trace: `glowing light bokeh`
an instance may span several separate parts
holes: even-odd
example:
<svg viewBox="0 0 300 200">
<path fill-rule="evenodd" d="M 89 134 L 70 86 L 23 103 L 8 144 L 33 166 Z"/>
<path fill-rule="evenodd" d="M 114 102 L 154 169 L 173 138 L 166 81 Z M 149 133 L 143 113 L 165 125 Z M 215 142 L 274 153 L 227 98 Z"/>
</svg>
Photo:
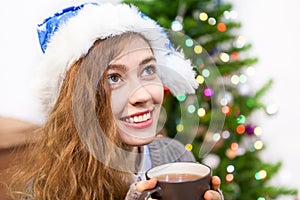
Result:
<svg viewBox="0 0 300 200">
<path fill-rule="evenodd" d="M 208 24 L 211 25 L 215 25 L 216 23 L 216 19 L 214 18 L 209 18 L 208 20 Z"/>
<path fill-rule="evenodd" d="M 208 18 L 208 17 L 207 13 L 203 12 L 202 11 L 199 15 L 199 19 L 202 21 L 206 21 Z"/>
<path fill-rule="evenodd" d="M 205 88 L 203 92 L 205 96 L 210 97 L 212 96 L 214 92 L 213 89 L 210 88 L 206 88 L 206 90 Z"/>
<path fill-rule="evenodd" d="M 236 128 L 236 132 L 239 134 L 243 134 L 244 133 L 246 129 L 244 125 L 242 124 L 238 125 Z"/>
<path fill-rule="evenodd" d="M 181 102 L 185 101 L 186 97 L 186 95 L 178 95 L 177 98 L 177 100 Z"/>
<path fill-rule="evenodd" d="M 192 47 L 194 45 L 194 41 L 191 39 L 186 39 L 185 44 L 187 47 Z"/>
<path fill-rule="evenodd" d="M 200 84 L 203 84 L 205 80 L 203 76 L 199 75 L 196 77 L 196 81 Z"/>
<path fill-rule="evenodd" d="M 188 151 L 191 151 L 193 149 L 193 145 L 191 144 L 186 144 L 185 147 Z"/>
<path fill-rule="evenodd" d="M 218 31 L 220 32 L 224 32 L 228 29 L 227 28 L 226 24 L 222 23 L 218 23 L 217 26 Z"/>
<path fill-rule="evenodd" d="M 236 168 L 232 165 L 228 165 L 227 168 L 226 168 L 228 173 L 233 173 L 235 169 Z"/>
<path fill-rule="evenodd" d="M 195 45 L 194 50 L 195 54 L 201 54 L 203 50 L 203 48 L 199 45 Z"/>
<path fill-rule="evenodd" d="M 193 113 L 197 110 L 196 109 L 195 105 L 189 105 L 187 109 L 187 110 L 189 113 Z"/>
<path fill-rule="evenodd" d="M 174 31 L 181 31 L 183 29 L 183 25 L 178 21 L 176 20 L 174 21 L 173 21 L 171 25 L 171 29 Z"/>
<path fill-rule="evenodd" d="M 184 130 L 184 126 L 182 124 L 178 124 L 176 127 L 176 129 L 178 132 L 182 132 Z"/>
<path fill-rule="evenodd" d="M 228 139 L 230 136 L 230 132 L 226 130 L 222 132 L 222 138 L 224 139 Z"/>
<path fill-rule="evenodd" d="M 198 116 L 200 117 L 204 117 L 206 114 L 206 112 L 204 108 L 199 108 L 197 112 Z"/>
<path fill-rule="evenodd" d="M 226 63 L 230 61 L 230 57 L 227 53 L 223 52 L 222 53 L 221 52 L 219 56 L 222 61 Z"/>
<path fill-rule="evenodd" d="M 267 172 L 265 170 L 261 170 L 255 173 L 255 179 L 258 180 L 262 180 L 266 178 L 267 176 Z"/>
</svg>

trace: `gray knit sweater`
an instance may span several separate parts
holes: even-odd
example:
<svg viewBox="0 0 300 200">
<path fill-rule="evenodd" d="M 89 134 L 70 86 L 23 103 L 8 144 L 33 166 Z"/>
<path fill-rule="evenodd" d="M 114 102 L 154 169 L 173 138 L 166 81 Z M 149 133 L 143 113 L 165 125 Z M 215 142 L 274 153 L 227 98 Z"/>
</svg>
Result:
<svg viewBox="0 0 300 200">
<path fill-rule="evenodd" d="M 187 151 L 183 144 L 179 142 L 176 140 L 165 137 L 163 138 L 156 138 L 153 142 L 149 144 L 150 152 L 151 157 L 153 166 L 152 167 L 159 165 L 165 164 L 166 163 L 182 161 L 195 161 L 195 159 L 193 155 L 190 151 Z"/>
<path fill-rule="evenodd" d="M 164 138 L 156 138 L 153 142 L 149 144 L 150 154 L 152 163 L 152 167 L 167 163 L 181 161 L 195 161 L 195 159 L 191 152 L 187 151 L 183 145 L 177 141 L 166 137 Z M 126 200 L 137 200 L 140 196 L 141 192 L 140 194 L 136 189 L 135 184 L 134 182 L 130 187 L 126 197 Z M 26 192 L 30 194 L 34 194 L 33 193 L 32 183 L 29 183 L 26 188 Z M 21 200 L 30 200 L 31 198 L 23 196 Z"/>
<path fill-rule="evenodd" d="M 167 163 L 173 162 L 188 161 L 195 161 L 195 159 L 192 153 L 186 150 L 184 146 L 179 142 L 173 139 L 171 139 L 166 137 L 164 138 L 156 138 L 153 142 L 149 144 L 151 160 L 152 160 L 152 167 L 153 167 Z M 136 200 L 140 198 L 141 193 L 136 190 L 135 183 L 133 183 L 130 187 L 125 200 Z"/>
</svg>

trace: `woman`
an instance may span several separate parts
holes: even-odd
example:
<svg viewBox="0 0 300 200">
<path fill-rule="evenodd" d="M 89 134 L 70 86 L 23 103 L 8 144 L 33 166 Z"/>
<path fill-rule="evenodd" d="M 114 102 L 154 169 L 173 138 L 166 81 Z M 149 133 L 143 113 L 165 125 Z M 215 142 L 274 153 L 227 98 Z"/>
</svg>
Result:
<svg viewBox="0 0 300 200">
<path fill-rule="evenodd" d="M 163 97 L 163 88 L 167 86 L 174 95 L 185 93 L 193 93 L 198 85 L 194 78 L 195 74 L 189 61 L 184 59 L 183 55 L 173 49 L 169 40 L 163 29 L 152 20 L 133 7 L 123 4 L 116 5 L 108 4 L 87 3 L 76 7 L 67 8 L 44 21 L 39 27 L 39 38 L 44 55 L 44 59 L 40 67 L 41 71 L 37 90 L 44 107 L 47 118 L 44 124 L 40 129 L 40 137 L 33 147 L 25 165 L 16 175 L 12 185 L 20 185 L 19 190 L 24 191 L 21 195 L 23 199 L 126 199 L 130 200 L 138 199 L 142 191 L 154 188 L 156 184 L 156 179 L 145 180 L 144 174 L 147 169 L 165 163 L 179 161 L 195 161 L 193 155 L 185 149 L 183 145 L 177 141 L 166 138 L 156 138 L 158 120 Z M 217 177 L 212 177 L 213 190 L 205 192 L 205 199 L 221 199 L 222 195 L 218 190 L 221 180 Z"/>
</svg>

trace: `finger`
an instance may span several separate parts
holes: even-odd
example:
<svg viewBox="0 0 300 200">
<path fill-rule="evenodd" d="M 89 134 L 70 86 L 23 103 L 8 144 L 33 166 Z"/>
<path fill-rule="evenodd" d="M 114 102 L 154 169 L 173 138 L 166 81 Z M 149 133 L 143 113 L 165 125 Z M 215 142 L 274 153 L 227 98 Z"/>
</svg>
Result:
<svg viewBox="0 0 300 200">
<path fill-rule="evenodd" d="M 137 182 L 136 187 L 136 188 L 138 192 L 142 192 L 146 190 L 154 188 L 156 186 L 157 180 L 153 178 L 149 180 L 146 180 Z"/>
<path fill-rule="evenodd" d="M 220 200 L 222 199 L 220 193 L 216 191 L 212 190 L 209 190 L 205 192 L 204 197 L 205 200 Z"/>
<path fill-rule="evenodd" d="M 220 178 L 217 176 L 213 176 L 212 179 L 212 189 L 214 190 L 218 190 L 220 188 L 221 182 Z"/>
</svg>

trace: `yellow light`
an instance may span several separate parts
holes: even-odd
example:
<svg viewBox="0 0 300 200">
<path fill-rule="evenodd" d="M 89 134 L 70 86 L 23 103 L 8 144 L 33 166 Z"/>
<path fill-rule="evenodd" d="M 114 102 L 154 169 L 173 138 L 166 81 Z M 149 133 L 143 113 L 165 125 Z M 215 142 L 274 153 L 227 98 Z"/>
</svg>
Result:
<svg viewBox="0 0 300 200">
<path fill-rule="evenodd" d="M 197 54 L 201 54 L 203 50 L 203 49 L 200 45 L 196 45 L 194 48 L 194 52 Z"/>
<path fill-rule="evenodd" d="M 206 115 L 206 112 L 204 108 L 199 108 L 197 112 L 198 116 L 201 117 L 202 117 Z"/>
<path fill-rule="evenodd" d="M 192 144 L 186 144 L 185 147 L 188 151 L 191 151 L 193 147 Z"/>
<path fill-rule="evenodd" d="M 239 76 L 235 75 L 234 74 L 231 78 L 231 82 L 236 85 L 239 83 Z"/>
<path fill-rule="evenodd" d="M 178 124 L 176 127 L 176 129 L 178 132 L 182 132 L 184 130 L 184 126 L 182 124 Z"/>
<path fill-rule="evenodd" d="M 205 80 L 203 76 L 199 75 L 196 77 L 196 81 L 200 84 L 203 84 Z"/>
<path fill-rule="evenodd" d="M 263 142 L 261 141 L 256 141 L 254 144 L 254 148 L 258 150 L 262 149 L 263 145 Z"/>
<path fill-rule="evenodd" d="M 254 129 L 254 133 L 256 136 L 260 136 L 262 133 L 262 128 L 261 127 L 257 127 Z"/>
<path fill-rule="evenodd" d="M 244 36 L 239 36 L 236 41 L 235 47 L 236 46 L 237 48 L 241 48 L 246 44 L 246 40 Z"/>
<path fill-rule="evenodd" d="M 207 13 L 201 12 L 199 15 L 199 19 L 202 21 L 206 21 L 208 18 L 208 17 Z"/>
<path fill-rule="evenodd" d="M 221 52 L 219 56 L 222 61 L 226 63 L 227 62 L 229 62 L 230 58 L 230 56 L 226 53 L 222 52 L 222 54 Z"/>
</svg>

